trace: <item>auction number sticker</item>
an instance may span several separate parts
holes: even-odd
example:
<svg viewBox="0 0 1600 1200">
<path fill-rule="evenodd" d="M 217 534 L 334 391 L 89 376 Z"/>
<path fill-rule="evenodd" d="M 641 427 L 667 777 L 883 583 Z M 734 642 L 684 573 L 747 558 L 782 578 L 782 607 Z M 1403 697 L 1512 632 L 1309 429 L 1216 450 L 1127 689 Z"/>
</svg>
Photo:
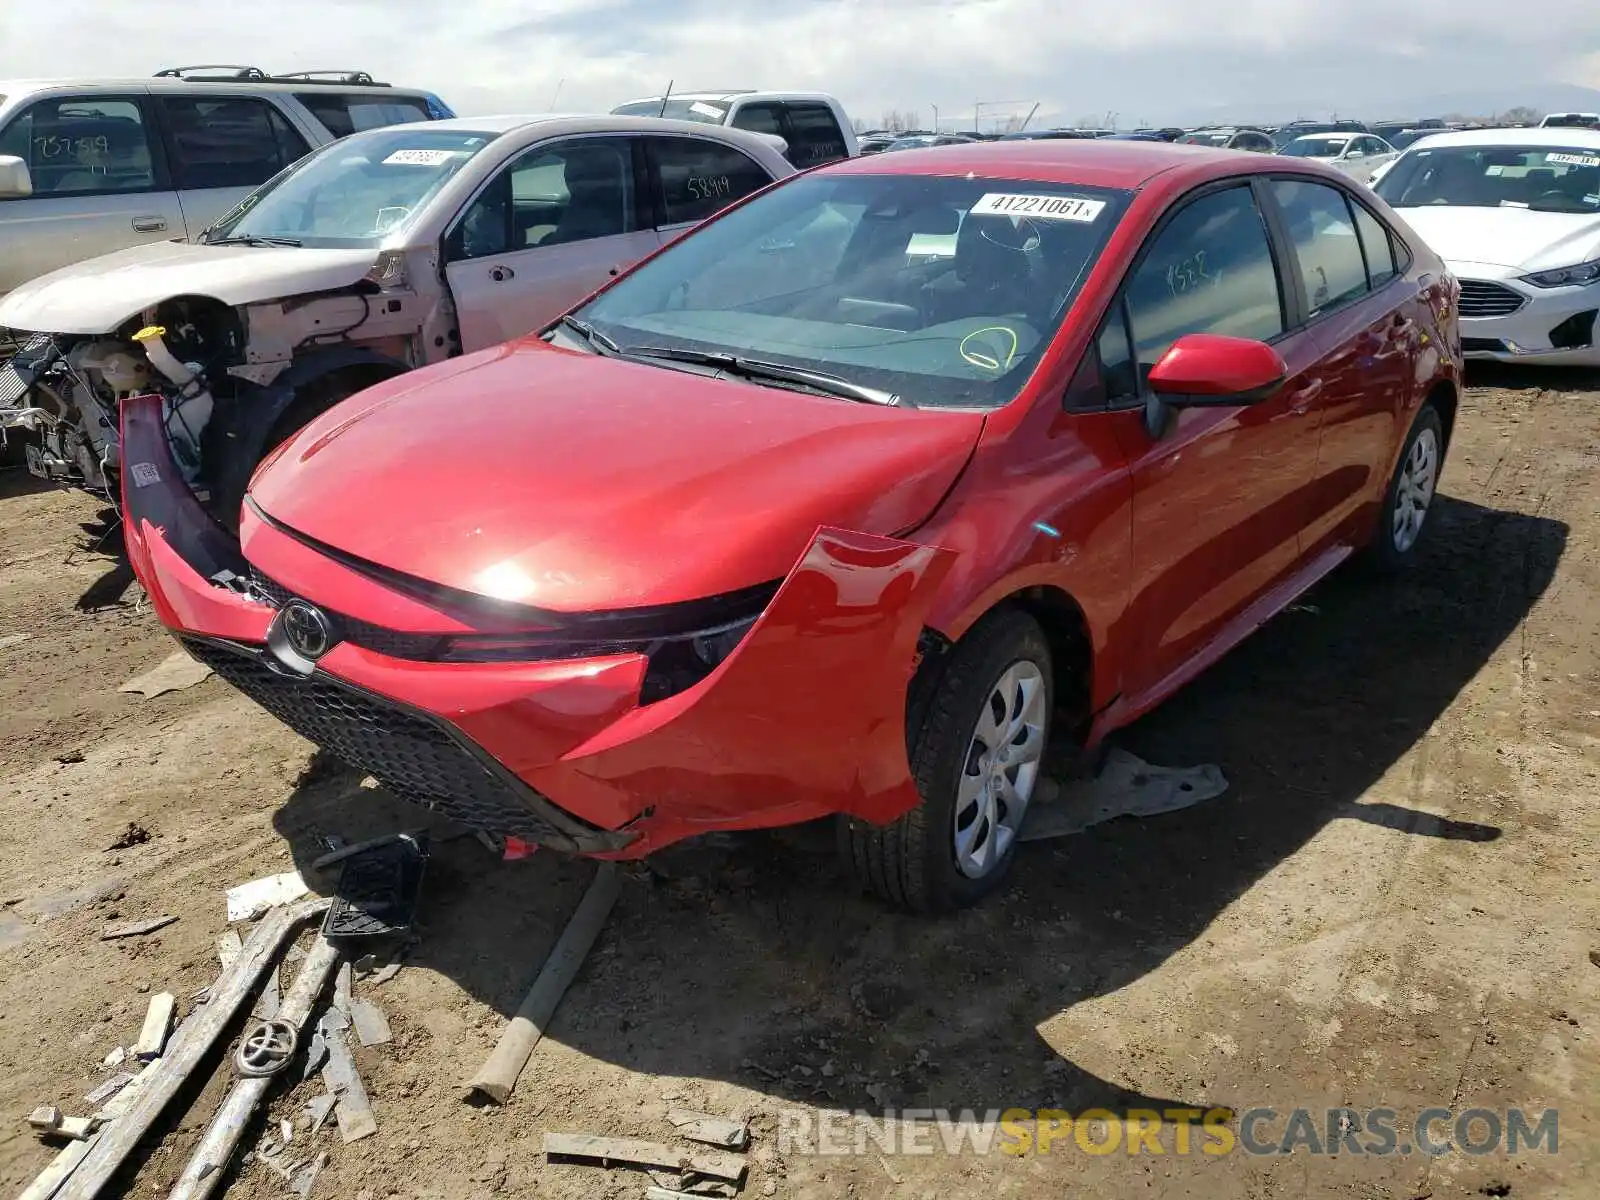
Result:
<svg viewBox="0 0 1600 1200">
<path fill-rule="evenodd" d="M 158 469 L 153 463 L 145 462 L 138 462 L 131 465 L 131 474 L 137 487 L 143 487 L 159 483 L 161 478 Z"/>
<path fill-rule="evenodd" d="M 393 152 L 383 160 L 383 165 L 413 165 L 431 167 L 441 166 L 449 162 L 456 152 L 448 150 L 410 149 L 401 149 Z"/>
<path fill-rule="evenodd" d="M 1568 153 L 1551 153 L 1546 156 L 1548 162 L 1581 167 L 1593 167 L 1600 166 L 1600 156 Z"/>
<path fill-rule="evenodd" d="M 991 193 L 983 196 L 970 210 L 970 215 L 1026 216 L 1031 218 L 1089 223 L 1096 220 L 1105 207 L 1106 202 L 1075 197 L 1051 195 Z"/>
<path fill-rule="evenodd" d="M 689 110 L 699 115 L 710 117 L 720 121 L 723 115 L 723 110 L 699 101 L 693 101 L 689 106 Z"/>
</svg>

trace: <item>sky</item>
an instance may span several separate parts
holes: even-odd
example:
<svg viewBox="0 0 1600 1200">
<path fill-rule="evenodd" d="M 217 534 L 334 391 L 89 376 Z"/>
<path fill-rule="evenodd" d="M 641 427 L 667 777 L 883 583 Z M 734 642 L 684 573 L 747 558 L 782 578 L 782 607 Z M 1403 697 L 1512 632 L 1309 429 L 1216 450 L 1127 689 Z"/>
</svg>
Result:
<svg viewBox="0 0 1600 1200">
<path fill-rule="evenodd" d="M 982 124 L 1034 105 L 1063 123 L 1115 113 L 1118 125 L 1181 121 L 1235 108 L 1245 117 L 1429 115 L 1391 112 L 1393 104 L 1417 97 L 1528 90 L 1557 82 L 1600 87 L 1600 7 L 1591 0 L 1413 0 L 1403 7 L 1381 0 L 1118 0 L 1067 4 L 1052 0 L 655 0 L 263 0 L 249 8 L 181 0 L 51 0 L 41 24 L 36 5 L 0 0 L 0 77 L 148 75 L 160 67 L 210 61 L 251 63 L 270 71 L 347 67 L 438 93 L 460 113 L 605 110 L 624 100 L 657 93 L 673 78 L 678 90 L 720 87 L 806 88 L 831 92 L 870 125 L 892 109 L 971 128 L 975 104 Z"/>
</svg>

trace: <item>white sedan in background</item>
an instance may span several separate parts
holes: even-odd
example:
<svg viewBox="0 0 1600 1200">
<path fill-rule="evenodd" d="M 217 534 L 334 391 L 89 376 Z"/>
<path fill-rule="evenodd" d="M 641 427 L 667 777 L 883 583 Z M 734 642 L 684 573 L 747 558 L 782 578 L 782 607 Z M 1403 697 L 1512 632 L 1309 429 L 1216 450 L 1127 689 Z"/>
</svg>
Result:
<svg viewBox="0 0 1600 1200">
<path fill-rule="evenodd" d="M 1600 131 L 1574 128 L 1472 130 L 1431 136 L 1410 146 L 1379 179 L 1374 188 L 1445 261 L 1461 283 L 1460 324 L 1466 358 L 1588 366 L 1600 365 L 1595 339 L 1596 316 L 1600 309 Z"/>
<path fill-rule="evenodd" d="M 1399 153 L 1384 139 L 1375 135 L 1339 131 L 1314 133 L 1300 136 L 1287 143 L 1279 153 L 1289 156 L 1308 158 L 1323 162 L 1364 183 L 1368 182 L 1374 172 L 1396 159 Z"/>
</svg>

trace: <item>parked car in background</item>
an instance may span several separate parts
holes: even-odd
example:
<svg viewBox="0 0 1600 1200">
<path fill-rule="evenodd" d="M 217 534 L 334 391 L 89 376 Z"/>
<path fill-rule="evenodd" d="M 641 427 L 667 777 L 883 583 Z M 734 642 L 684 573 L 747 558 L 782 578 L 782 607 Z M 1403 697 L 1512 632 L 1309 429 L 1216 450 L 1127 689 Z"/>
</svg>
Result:
<svg viewBox="0 0 1600 1200">
<path fill-rule="evenodd" d="M 169 68 L 148 79 L 39 82 L 0 80 L 0 169 L 7 183 L 0 191 L 0 295 L 57 267 L 122 248 L 196 235 L 250 192 L 314 148 L 359 130 L 453 115 L 432 93 L 389 86 L 362 72 L 314 72 L 273 76 L 255 68 Z"/>
<path fill-rule="evenodd" d="M 1540 128 L 1600 128 L 1600 113 L 1566 112 L 1565 113 L 1547 114 L 1540 122 Z"/>
<path fill-rule="evenodd" d="M 888 144 L 883 150 L 890 152 L 949 145 L 970 144 L 976 140 L 963 134 L 921 134 L 904 136 Z"/>
<path fill-rule="evenodd" d="M 1208 146 L 1221 149 L 1235 149 L 1269 154 L 1273 148 L 1273 139 L 1264 131 L 1251 128 L 1219 127 L 1189 131 L 1176 139 L 1179 144 Z"/>
<path fill-rule="evenodd" d="M 1287 156 L 1320 161 L 1364 183 L 1378 170 L 1397 156 L 1397 150 L 1376 135 L 1333 132 L 1302 135 L 1283 146 L 1278 153 Z"/>
<path fill-rule="evenodd" d="M 1501 361 L 1600 366 L 1594 328 L 1600 307 L 1600 131 L 1571 127 L 1527 129 L 1462 131 L 1431 136 L 1413 145 L 1379 178 L 1375 189 L 1445 261 L 1461 282 L 1461 327 L 1466 357 Z"/>
<path fill-rule="evenodd" d="M 617 115 L 660 117 L 719 125 L 782 138 L 787 147 L 786 155 L 795 168 L 804 170 L 858 154 L 858 142 L 852 124 L 839 100 L 825 93 L 740 90 L 725 90 L 652 97 L 626 102 L 611 111 Z"/>
<path fill-rule="evenodd" d="M 1363 122 L 1348 119 L 1326 121 L 1304 120 L 1293 121 L 1277 128 L 1272 135 L 1275 148 L 1279 150 L 1296 138 L 1307 134 L 1340 132 L 1347 133 L 1367 133 L 1371 132 Z"/>
<path fill-rule="evenodd" d="M 1084 139 L 1092 138 L 1095 134 L 1077 129 L 1041 129 L 1009 132 L 999 135 L 999 141 Z"/>
<path fill-rule="evenodd" d="M 1131 132 L 1139 134 L 1154 134 L 1161 140 L 1170 142 L 1179 140 L 1186 131 L 1177 127 L 1166 127 L 1154 128 L 1142 127 Z"/>
<path fill-rule="evenodd" d="M 1052 738 L 1085 750 L 1162 701 L 1354 554 L 1392 571 L 1411 563 L 1426 527 L 1460 392 L 1454 285 L 1443 264 L 1368 192 L 1313 162 L 1141 143 L 968 144 L 838 164 L 800 175 L 724 212 L 627 274 L 543 333 L 369 389 L 313 422 L 262 464 L 243 510 L 241 543 L 215 534 L 172 467 L 158 399 L 125 405 L 127 548 L 154 610 L 195 656 L 313 741 L 402 796 L 472 826 L 571 852 L 633 859 L 690 835 L 833 818 L 856 878 L 892 904 L 920 911 L 972 904 L 1005 880 Z M 953 255 L 923 250 L 953 234 Z"/>
<path fill-rule="evenodd" d="M 208 496 L 220 520 L 233 522 L 248 474 L 264 452 L 344 396 L 410 369 L 494 345 L 542 326 L 630 265 L 722 207 L 795 172 L 769 138 L 723 127 L 641 117 L 474 117 L 367 130 L 312 153 L 255 191 L 196 240 L 136 247 L 66 267 L 19 287 L 0 302 L 0 325 L 25 345 L 0 371 L 0 428 L 36 428 L 43 438 L 28 454 L 35 475 L 112 488 L 120 466 L 116 405 L 131 393 L 161 392 L 170 403 L 168 421 L 183 478 Z"/>
<path fill-rule="evenodd" d="M 1385 140 L 1397 149 L 1402 148 L 1398 139 L 1410 134 L 1417 134 L 1421 131 L 1442 131 L 1447 128 L 1445 120 L 1437 118 L 1427 118 L 1407 121 L 1385 121 L 1372 123 L 1367 131 Z"/>
</svg>

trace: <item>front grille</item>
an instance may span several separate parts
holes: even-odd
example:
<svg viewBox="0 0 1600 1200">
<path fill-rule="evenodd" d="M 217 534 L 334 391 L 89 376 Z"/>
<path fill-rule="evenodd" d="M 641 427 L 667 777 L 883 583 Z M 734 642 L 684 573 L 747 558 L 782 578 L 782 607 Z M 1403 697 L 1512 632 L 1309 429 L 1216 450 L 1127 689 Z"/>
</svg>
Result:
<svg viewBox="0 0 1600 1200">
<path fill-rule="evenodd" d="M 0 364 L 0 407 L 12 407 L 21 401 L 38 378 L 57 356 L 51 339 L 46 335 L 35 335 L 16 347 L 8 360 Z"/>
<path fill-rule="evenodd" d="M 1459 281 L 1461 290 L 1459 304 L 1460 315 L 1464 317 L 1477 318 L 1505 317 L 1521 309 L 1527 303 L 1527 297 L 1510 288 L 1495 282 L 1463 279 Z"/>
<path fill-rule="evenodd" d="M 417 634 L 389 629 L 324 609 L 335 620 L 338 637 L 370 651 L 390 657 L 418 661 L 430 661 L 437 657 L 447 638 L 438 634 Z M 280 608 L 296 597 L 294 592 L 252 568 L 249 588 L 258 597 L 274 607 Z"/>
<path fill-rule="evenodd" d="M 254 655 L 199 639 L 184 639 L 187 650 L 216 673 L 290 727 L 356 769 L 372 775 L 397 796 L 439 812 L 470 827 L 559 848 L 572 848 L 574 840 L 532 806 L 552 803 L 478 757 L 440 723 L 374 695 L 319 674 L 304 678 L 279 674 Z M 614 835 L 595 830 L 595 842 L 612 840 Z M 583 824 L 569 815 L 572 829 L 583 830 Z"/>
<path fill-rule="evenodd" d="M 1504 342 L 1498 339 L 1462 337 L 1461 342 L 1463 353 L 1480 352 L 1505 353 L 1507 348 Z"/>
</svg>

